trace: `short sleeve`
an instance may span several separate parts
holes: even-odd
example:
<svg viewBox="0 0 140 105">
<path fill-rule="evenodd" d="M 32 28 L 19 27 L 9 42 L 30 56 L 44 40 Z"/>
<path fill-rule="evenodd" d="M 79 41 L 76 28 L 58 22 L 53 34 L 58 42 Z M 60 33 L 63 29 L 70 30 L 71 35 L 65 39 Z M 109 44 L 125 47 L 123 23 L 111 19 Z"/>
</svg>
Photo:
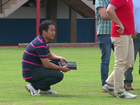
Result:
<svg viewBox="0 0 140 105">
<path fill-rule="evenodd" d="M 111 0 L 110 3 L 112 5 L 117 9 L 124 5 L 124 4 L 126 0 Z"/>
<path fill-rule="evenodd" d="M 104 3 L 106 2 L 103 0 L 96 0 L 95 5 L 96 10 L 99 6 L 100 7 L 106 8 Z"/>
</svg>

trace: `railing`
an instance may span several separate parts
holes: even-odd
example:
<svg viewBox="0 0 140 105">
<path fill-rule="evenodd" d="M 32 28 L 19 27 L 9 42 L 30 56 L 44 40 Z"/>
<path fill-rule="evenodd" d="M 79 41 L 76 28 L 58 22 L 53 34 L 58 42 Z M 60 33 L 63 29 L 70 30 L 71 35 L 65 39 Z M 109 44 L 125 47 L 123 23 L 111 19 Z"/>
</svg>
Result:
<svg viewBox="0 0 140 105">
<path fill-rule="evenodd" d="M 2 0 L 0 0 L 0 13 L 2 13 L 2 6 L 3 6 L 11 0 L 8 0 L 4 3 L 2 3 Z"/>
</svg>

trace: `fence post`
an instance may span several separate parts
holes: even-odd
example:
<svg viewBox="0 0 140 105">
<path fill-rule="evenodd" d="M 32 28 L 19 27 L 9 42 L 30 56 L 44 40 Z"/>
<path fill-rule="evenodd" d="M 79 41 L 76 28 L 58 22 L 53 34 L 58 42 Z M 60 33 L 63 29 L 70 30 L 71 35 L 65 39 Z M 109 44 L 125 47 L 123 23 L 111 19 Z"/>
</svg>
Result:
<svg viewBox="0 0 140 105">
<path fill-rule="evenodd" d="M 40 20 L 40 0 L 36 0 L 36 36 L 40 35 L 39 34 L 39 30 Z"/>
<path fill-rule="evenodd" d="M 2 0 L 0 0 L 0 13 L 2 13 Z"/>
</svg>

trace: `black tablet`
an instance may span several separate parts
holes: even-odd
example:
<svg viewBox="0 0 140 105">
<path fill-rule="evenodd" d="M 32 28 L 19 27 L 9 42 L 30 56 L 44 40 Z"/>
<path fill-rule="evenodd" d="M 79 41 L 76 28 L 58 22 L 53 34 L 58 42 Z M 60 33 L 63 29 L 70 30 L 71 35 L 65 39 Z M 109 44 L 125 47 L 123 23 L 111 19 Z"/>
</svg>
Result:
<svg viewBox="0 0 140 105">
<path fill-rule="evenodd" d="M 77 70 L 77 66 L 75 61 L 70 61 L 66 62 L 64 61 L 60 61 L 58 62 L 59 66 L 63 66 L 67 65 L 67 67 L 71 70 Z"/>
</svg>

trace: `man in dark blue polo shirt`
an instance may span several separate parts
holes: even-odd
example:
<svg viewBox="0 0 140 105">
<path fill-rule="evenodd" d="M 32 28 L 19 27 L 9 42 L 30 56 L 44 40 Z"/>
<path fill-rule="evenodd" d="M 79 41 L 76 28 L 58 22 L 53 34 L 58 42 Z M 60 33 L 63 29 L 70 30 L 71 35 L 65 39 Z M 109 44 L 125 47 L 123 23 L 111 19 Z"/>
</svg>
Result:
<svg viewBox="0 0 140 105">
<path fill-rule="evenodd" d="M 27 47 L 23 55 L 22 62 L 22 71 L 23 79 L 28 82 L 30 83 L 25 86 L 25 87 L 28 92 L 33 96 L 40 96 L 40 94 L 56 94 L 58 93 L 52 90 L 51 90 L 50 86 L 59 82 L 63 79 L 63 73 L 61 72 L 66 72 L 71 70 L 67 68 L 67 65 L 62 67 L 57 65 L 59 60 L 68 62 L 67 61 L 67 59 L 58 56 L 50 52 L 49 46 L 48 42 L 53 39 L 54 39 L 55 35 L 55 25 L 52 21 L 46 20 L 40 24 L 39 31 L 40 35 L 33 40 Z M 38 91 L 38 90 L 40 90 L 39 94 Z M 52 61 L 49 61 L 50 60 Z"/>
</svg>

